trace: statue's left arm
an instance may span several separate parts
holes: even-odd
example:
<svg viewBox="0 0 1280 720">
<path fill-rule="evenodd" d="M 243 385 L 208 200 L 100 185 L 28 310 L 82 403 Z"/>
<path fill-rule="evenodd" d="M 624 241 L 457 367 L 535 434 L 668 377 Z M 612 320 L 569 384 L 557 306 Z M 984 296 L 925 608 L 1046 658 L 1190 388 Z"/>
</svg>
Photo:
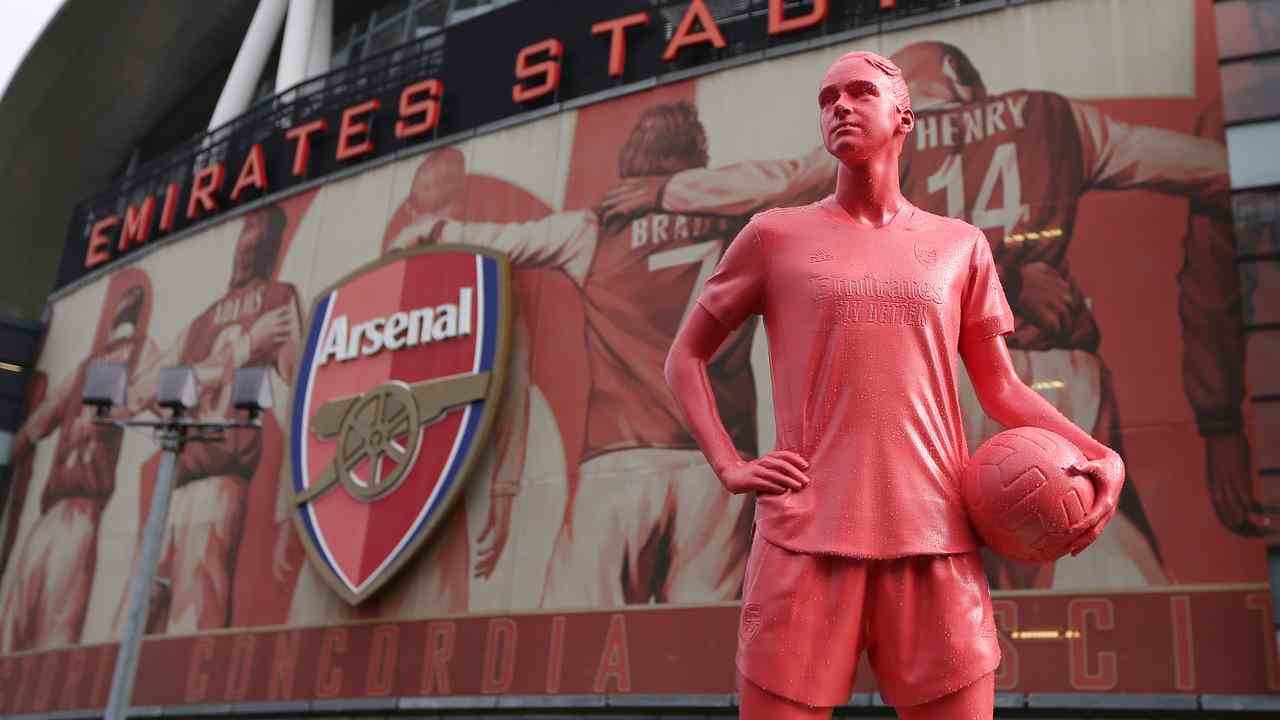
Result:
<svg viewBox="0 0 1280 720">
<path fill-rule="evenodd" d="M 998 277 L 986 237 L 974 228 L 968 279 L 962 297 L 959 351 L 984 411 L 993 419 L 1007 427 L 1031 426 L 1057 433 L 1078 447 L 1088 460 L 1075 470 L 1091 477 L 1095 487 L 1095 502 L 1091 511 L 1071 529 L 1079 535 L 1070 548 L 1077 555 L 1097 538 L 1116 511 L 1124 478 L 1123 462 L 1117 453 L 1099 442 L 1064 416 L 1044 398 L 1021 381 L 1012 364 L 1004 338 L 1013 328 L 1013 318 Z"/>
<path fill-rule="evenodd" d="M 996 335 L 988 337 L 973 337 L 962 340 L 960 350 L 980 403 L 987 414 L 1006 427 L 1031 426 L 1054 432 L 1075 444 L 1089 461 L 1077 469 L 1094 480 L 1096 498 L 1092 510 L 1072 529 L 1080 534 L 1071 548 L 1072 554 L 1078 554 L 1097 538 L 1116 511 L 1125 474 L 1124 464 L 1118 454 L 1095 439 L 1064 416 L 1044 398 L 1021 381 L 1014 370 L 1003 336 Z"/>
</svg>

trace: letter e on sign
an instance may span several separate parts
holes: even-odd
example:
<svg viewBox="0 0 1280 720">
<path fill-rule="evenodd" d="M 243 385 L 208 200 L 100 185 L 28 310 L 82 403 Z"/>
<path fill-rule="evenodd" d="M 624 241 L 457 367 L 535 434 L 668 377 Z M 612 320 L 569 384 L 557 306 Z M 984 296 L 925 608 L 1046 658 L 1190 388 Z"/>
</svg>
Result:
<svg viewBox="0 0 1280 720">
<path fill-rule="evenodd" d="M 108 249 L 111 243 L 111 239 L 105 232 L 119 223 L 119 218 L 113 215 L 98 221 L 92 227 L 84 263 L 85 269 L 90 269 L 109 260 L 110 254 Z"/>
<path fill-rule="evenodd" d="M 374 150 L 371 124 L 356 117 L 375 112 L 380 106 L 379 100 L 369 100 L 348 108 L 342 112 L 335 160 L 342 161 L 368 154 Z M 352 144 L 352 139 L 361 135 L 365 136 L 361 142 Z"/>
</svg>

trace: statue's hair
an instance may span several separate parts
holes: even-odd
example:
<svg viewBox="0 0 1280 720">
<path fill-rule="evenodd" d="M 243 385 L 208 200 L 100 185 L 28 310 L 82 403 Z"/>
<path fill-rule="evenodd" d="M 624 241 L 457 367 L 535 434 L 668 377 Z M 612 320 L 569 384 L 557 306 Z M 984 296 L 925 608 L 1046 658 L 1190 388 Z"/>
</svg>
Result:
<svg viewBox="0 0 1280 720">
<path fill-rule="evenodd" d="M 856 59 L 863 60 L 884 74 L 889 80 L 892 94 L 899 110 L 911 110 L 911 102 L 908 86 L 901 69 L 892 61 L 878 54 L 868 51 L 855 51 L 846 54 L 837 59 L 836 63 Z"/>
</svg>

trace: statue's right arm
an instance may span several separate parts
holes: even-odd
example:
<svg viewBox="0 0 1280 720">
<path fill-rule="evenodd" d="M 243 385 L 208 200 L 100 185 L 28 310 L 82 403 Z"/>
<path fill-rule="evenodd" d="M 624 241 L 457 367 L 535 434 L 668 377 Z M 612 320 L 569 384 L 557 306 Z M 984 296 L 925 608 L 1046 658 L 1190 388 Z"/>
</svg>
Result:
<svg viewBox="0 0 1280 720">
<path fill-rule="evenodd" d="M 797 454 L 787 451 L 774 451 L 759 459 L 747 460 L 741 458 L 720 418 L 707 369 L 708 363 L 722 343 L 735 328 L 727 327 L 699 304 L 694 306 L 677 335 L 665 363 L 665 377 L 689 429 L 721 482 L 730 493 L 741 493 L 753 491 L 772 494 L 802 489 L 809 482 L 805 473 L 809 464 Z"/>
</svg>

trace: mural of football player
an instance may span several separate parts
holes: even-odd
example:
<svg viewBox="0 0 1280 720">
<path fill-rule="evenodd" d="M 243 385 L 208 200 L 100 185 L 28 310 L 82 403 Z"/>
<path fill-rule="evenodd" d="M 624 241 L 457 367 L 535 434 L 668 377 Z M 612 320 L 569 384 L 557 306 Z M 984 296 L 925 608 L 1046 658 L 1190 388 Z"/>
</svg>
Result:
<svg viewBox="0 0 1280 720">
<path fill-rule="evenodd" d="M 179 459 L 157 577 L 156 597 L 148 624 L 150 632 L 185 632 L 225 627 L 231 621 L 233 585 L 250 484 L 263 456 L 262 432 L 235 428 L 220 442 L 188 444 Z M 301 316 L 295 286 L 273 280 L 288 218 L 282 209 L 272 204 L 245 216 L 237 241 L 227 291 L 187 326 L 169 349 L 146 367 L 137 385 L 143 406 L 154 406 L 157 373 L 161 368 L 181 364 L 194 366 L 200 387 L 199 406 L 190 417 L 228 418 L 236 414 L 230 404 L 235 369 L 248 366 L 271 366 L 287 386 L 293 383 L 301 345 Z M 276 537 L 287 541 L 292 531 L 286 516 L 277 520 Z M 119 628 L 128 596 L 126 592 L 116 616 Z"/>
<path fill-rule="evenodd" d="M 442 217 L 424 217 L 400 233 L 394 245 L 405 248 L 421 242 L 462 242 L 504 250 L 515 267 L 559 268 L 580 286 L 587 319 L 586 336 L 590 383 L 580 477 L 549 567 L 542 603 L 544 607 L 616 607 L 627 603 L 720 601 L 738 597 L 749 541 L 750 506 L 739 496 L 725 495 L 688 432 L 663 377 L 663 365 L 670 343 L 701 286 L 743 221 L 651 212 L 612 226 L 601 226 L 594 210 L 555 213 L 538 221 L 523 223 L 461 222 Z M 642 113 L 619 152 L 619 170 L 622 177 L 638 177 L 702 167 L 708 163 L 706 135 L 691 103 L 657 104 Z M 749 366 L 750 332 L 731 340 L 710 371 L 725 422 L 743 453 L 755 452 L 754 385 Z"/>
<path fill-rule="evenodd" d="M 152 294 L 148 277 L 138 269 L 127 269 L 116 274 L 110 281 L 91 352 L 66 379 L 36 407 L 16 436 L 14 455 L 19 462 L 28 456 L 39 441 L 56 431 L 60 434 L 40 503 L 40 515 L 26 535 L 9 573 L 6 593 L 0 605 L 0 654 L 79 642 L 95 574 L 99 523 L 105 505 L 114 493 L 123 429 L 94 423 L 94 411 L 80 402 L 88 367 L 95 362 L 121 363 L 132 374 L 146 355 L 156 354 L 146 335 L 152 307 Z M 117 416 L 127 413 L 129 408 L 115 408 Z"/>
<path fill-rule="evenodd" d="M 1245 323 L 1253 314 L 1252 292 L 1257 288 L 1257 264 L 1242 264 L 1238 272 L 1232 256 L 1274 249 L 1275 242 L 1258 231 L 1274 231 L 1274 226 L 1260 228 L 1244 221 L 1237 230 L 1231 219 L 1192 202 L 1184 246 L 1185 257 L 1178 283 L 1185 289 L 1180 295 L 1179 311 L 1186 339 L 1183 356 L 1183 386 L 1197 413 L 1198 428 L 1205 439 L 1208 489 L 1214 510 L 1222 526 L 1241 537 L 1276 537 L 1280 530 L 1280 506 L 1275 504 L 1276 494 L 1264 487 L 1265 504 L 1255 494 L 1251 451 L 1240 409 L 1245 392 Z M 1221 138 L 1224 132 L 1222 103 L 1216 98 L 1198 120 L 1194 132 L 1200 137 Z"/>
<path fill-rule="evenodd" d="M 902 155 L 901 183 L 906 198 L 924 210 L 964 218 L 986 231 L 1018 324 L 1007 342 L 1021 378 L 1041 392 L 1071 420 L 1123 454 L 1113 382 L 1098 353 L 1100 337 L 1091 309 L 1068 267 L 1067 256 L 1080 199 L 1089 189 L 1144 189 L 1190 197 L 1200 212 L 1229 217 L 1229 186 L 1224 145 L 1218 140 L 1119 122 L 1090 104 L 1047 91 L 1018 90 L 990 96 L 978 71 L 960 49 L 937 41 L 908 45 L 892 56 L 907 78 L 918 119 Z M 736 214 L 812 202 L 834 188 L 836 165 L 821 146 L 796 159 L 751 162 L 620 182 L 601 205 L 607 220 L 659 209 L 670 212 Z M 1133 483 L 1127 483 L 1118 517 L 1090 554 L 1059 562 L 1058 585 L 1075 583 L 1161 584 L 1167 581 L 1152 530 Z M 1208 330 L 1215 322 L 1187 322 L 1187 318 L 1239 312 L 1229 296 L 1200 296 L 1184 281 L 1181 312 L 1191 376 L 1217 378 L 1221 367 L 1238 367 L 1228 357 L 1239 349 Z M 1239 398 L 1231 391 L 1238 379 L 1188 390 L 1202 433 L 1213 446 L 1227 435 L 1237 452 L 1245 438 L 1229 420 L 1239 415 Z M 989 555 L 990 580 L 996 588 L 1046 586 L 1054 583 L 1054 567 L 1023 566 Z M 973 448 L 1002 428 L 984 415 L 971 386 L 961 391 L 968 440 Z M 1210 452 L 1210 477 L 1240 470 L 1239 457 Z M 1221 257 L 1188 251 L 1188 263 L 1220 263 Z M 1068 581 L 1060 572 L 1069 562 L 1079 568 Z M 1090 562 L 1105 563 L 1106 570 L 1084 567 Z M 1194 267 L 1180 276 L 1183 281 L 1199 272 Z"/>
</svg>

